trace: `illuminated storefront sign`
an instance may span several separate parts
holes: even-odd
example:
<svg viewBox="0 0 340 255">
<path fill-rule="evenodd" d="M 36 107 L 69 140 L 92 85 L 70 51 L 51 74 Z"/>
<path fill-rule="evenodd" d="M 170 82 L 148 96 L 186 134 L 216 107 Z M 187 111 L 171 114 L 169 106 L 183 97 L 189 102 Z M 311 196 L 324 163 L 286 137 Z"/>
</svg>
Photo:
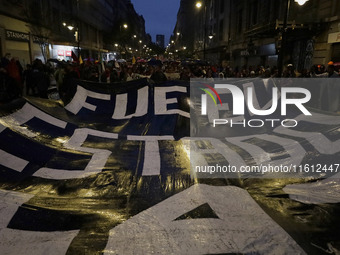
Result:
<svg viewBox="0 0 340 255">
<path fill-rule="evenodd" d="M 29 40 L 29 35 L 28 33 L 24 33 L 10 30 L 6 30 L 6 39 L 8 40 L 23 41 L 28 42 Z"/>
<path fill-rule="evenodd" d="M 60 60 L 70 60 L 72 57 L 72 50 L 74 53 L 75 48 L 71 46 L 61 45 L 53 45 L 53 46 L 51 49 L 51 54 L 52 58 L 56 58 Z"/>
<path fill-rule="evenodd" d="M 29 42 L 30 38 L 30 34 L 17 31 L 9 30 L 5 30 L 6 34 L 6 39 L 9 40 L 16 41 Z M 32 35 L 32 41 L 35 43 L 47 43 L 47 38 L 41 37 L 34 35 Z"/>
</svg>

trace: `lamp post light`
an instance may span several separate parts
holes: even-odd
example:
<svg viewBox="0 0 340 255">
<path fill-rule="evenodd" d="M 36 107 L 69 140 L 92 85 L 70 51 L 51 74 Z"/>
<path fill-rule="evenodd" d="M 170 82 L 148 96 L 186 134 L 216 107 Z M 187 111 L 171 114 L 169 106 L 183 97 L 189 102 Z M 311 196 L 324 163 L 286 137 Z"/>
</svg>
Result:
<svg viewBox="0 0 340 255">
<path fill-rule="evenodd" d="M 283 24 L 283 29 L 281 37 L 281 47 L 278 56 L 278 77 L 282 77 L 283 69 L 283 63 L 285 51 L 287 40 L 287 31 L 288 29 L 287 24 L 289 16 L 291 1 L 292 0 L 287 0 L 287 2 L 284 19 Z M 293 1 L 297 3 L 301 6 L 310 0 L 295 0 Z"/>
<path fill-rule="evenodd" d="M 78 59 L 80 58 L 80 25 L 80 21 L 79 0 L 76 1 L 77 15 L 76 26 L 73 26 L 73 24 L 68 24 L 65 22 L 62 23 L 63 26 L 68 28 L 71 31 L 73 31 L 74 28 L 76 28 L 76 30 L 74 34 L 75 38 L 75 39 L 77 43 Z"/>
<path fill-rule="evenodd" d="M 78 58 L 79 60 L 80 58 L 80 38 L 79 27 L 77 27 L 74 36 L 75 34 L 75 36 L 77 43 Z"/>
<path fill-rule="evenodd" d="M 74 32 L 75 39 L 77 43 L 77 45 L 78 59 L 80 56 L 80 43 L 79 32 L 79 28 L 78 26 L 76 27 L 71 24 L 66 24 L 68 23 L 64 22 L 61 24 L 69 30 L 72 31 L 75 29 L 76 29 L 75 34 Z"/>
<path fill-rule="evenodd" d="M 78 58 L 79 61 L 80 59 L 80 15 L 79 0 L 77 0 L 77 29 L 75 33 L 75 34 L 77 41 Z"/>
<path fill-rule="evenodd" d="M 295 0 L 295 2 L 296 2 L 301 6 L 305 4 L 305 3 L 309 1 L 310 0 Z"/>
<path fill-rule="evenodd" d="M 138 49 L 137 51 L 136 49 L 136 53 L 139 49 L 140 52 L 142 52 L 142 45 L 143 41 L 141 40 L 139 40 L 139 45 L 137 45 Z"/>
<path fill-rule="evenodd" d="M 207 8 L 206 1 L 204 1 L 204 8 L 203 25 L 203 58 L 205 61 L 206 57 L 206 22 L 207 12 Z M 202 5 L 203 5 L 202 1 L 197 1 L 195 5 L 197 9 L 201 9 Z M 210 38 L 210 35 L 209 36 L 209 37 L 211 40 L 212 38 Z"/>
<path fill-rule="evenodd" d="M 113 45 L 115 46 L 115 50 L 118 51 L 118 46 L 120 46 L 116 43 Z M 120 54 L 121 56 L 121 52 L 119 52 Z"/>
<path fill-rule="evenodd" d="M 128 28 L 128 24 L 126 23 L 124 23 L 120 25 L 120 32 L 122 33 L 123 30 L 127 30 Z M 127 51 L 126 46 L 126 42 L 124 37 L 122 37 L 122 41 L 123 45 L 120 45 L 123 47 L 125 54 L 125 59 L 126 57 L 126 53 Z"/>
</svg>

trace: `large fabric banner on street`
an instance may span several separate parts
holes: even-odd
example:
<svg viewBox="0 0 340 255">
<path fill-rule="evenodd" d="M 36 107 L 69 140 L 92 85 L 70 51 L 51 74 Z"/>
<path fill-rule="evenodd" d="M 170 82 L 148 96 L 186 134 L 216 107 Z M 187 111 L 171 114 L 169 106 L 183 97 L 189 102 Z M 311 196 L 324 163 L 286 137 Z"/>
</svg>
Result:
<svg viewBox="0 0 340 255">
<path fill-rule="evenodd" d="M 273 80 L 226 80 L 214 83 L 200 81 L 194 86 L 188 82 L 174 81 L 152 84 L 146 78 L 125 83 L 109 84 L 78 81 L 74 83 L 74 92 L 67 103 L 29 97 L 0 108 L 0 254 L 237 254 L 322 254 L 338 252 L 340 233 L 338 214 L 340 198 L 337 167 L 340 150 L 339 135 L 340 120 L 335 103 L 329 106 L 313 84 L 308 88 L 312 96 L 310 100 L 299 107 L 288 106 L 286 118 L 298 122 L 293 128 L 292 121 L 282 122 L 279 116 L 283 110 L 281 100 L 271 118 L 280 121 L 270 121 L 246 111 L 249 105 L 244 103 L 243 125 L 238 125 L 236 130 L 230 127 L 231 112 L 241 105 L 229 100 L 233 94 L 221 91 L 216 84 L 233 85 L 243 93 L 250 87 L 256 92 L 252 102 L 256 109 L 269 110 L 274 102 L 272 91 L 277 92 L 278 101 L 284 92 L 283 87 Z M 247 172 L 228 175 L 216 173 L 217 166 L 250 166 L 263 166 L 295 165 L 300 174 L 290 176 L 262 171 L 259 178 Z M 312 113 L 312 118 L 300 113 L 303 108 Z M 321 171 L 311 169 L 320 165 Z M 293 99 L 304 98 L 294 94 Z M 209 109 L 213 109 L 214 115 L 209 115 Z"/>
</svg>

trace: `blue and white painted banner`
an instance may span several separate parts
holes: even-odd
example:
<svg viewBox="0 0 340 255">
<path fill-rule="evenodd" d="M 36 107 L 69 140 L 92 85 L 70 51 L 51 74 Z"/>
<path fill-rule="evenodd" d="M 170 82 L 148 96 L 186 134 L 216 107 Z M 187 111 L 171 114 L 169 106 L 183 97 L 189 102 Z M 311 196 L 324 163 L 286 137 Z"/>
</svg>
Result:
<svg viewBox="0 0 340 255">
<path fill-rule="evenodd" d="M 334 173 L 319 172 L 311 176 L 301 171 L 298 185 L 289 179 L 278 181 L 265 180 L 270 184 L 262 201 L 255 191 L 264 188 L 252 185 L 246 174 L 238 175 L 241 187 L 230 186 L 231 181 L 225 179 L 207 180 L 198 178 L 190 170 L 193 164 L 200 165 L 228 164 L 234 166 L 257 166 L 268 163 L 275 165 L 294 164 L 303 166 L 329 162 L 338 163 L 340 150 L 339 135 L 340 117 L 335 114 L 312 110 L 312 118 L 299 114 L 291 114 L 301 125 L 297 128 L 287 128 L 276 126 L 270 129 L 246 130 L 231 132 L 228 136 L 212 137 L 202 131 L 201 126 L 192 125 L 205 118 L 204 126 L 209 124 L 209 117 L 189 114 L 196 103 L 190 99 L 190 85 L 184 82 L 172 81 L 156 85 L 150 84 L 146 79 L 123 84 L 100 84 L 80 81 L 76 85 L 77 91 L 65 108 L 59 102 L 30 98 L 0 118 L 0 254 L 180 254 L 303 254 L 307 251 L 320 251 L 311 241 L 305 239 L 305 228 L 295 222 L 295 218 L 286 216 L 295 213 L 298 202 L 314 204 L 333 203 L 328 211 L 336 211 L 340 196 L 339 187 L 331 178 L 339 176 Z M 255 80 L 252 86 L 249 80 L 239 83 L 263 92 L 275 87 L 271 80 Z M 269 106 L 270 96 L 263 99 L 259 97 L 253 102 L 260 107 Z M 264 177 L 271 178 L 287 177 L 279 174 L 265 173 Z M 326 238 L 319 246 L 329 247 L 331 240 Z M 304 182 L 327 177 L 331 179 L 305 184 Z M 311 238 L 323 234 L 318 230 L 309 234 Z M 275 208 L 271 205 L 281 203 L 285 206 Z M 281 191 L 278 196 L 280 200 L 271 193 Z M 336 221 L 328 214 L 330 224 Z M 204 177 L 214 175 L 206 171 Z M 331 192 L 330 196 L 320 193 Z M 190 131 L 196 135 L 190 137 Z"/>
</svg>

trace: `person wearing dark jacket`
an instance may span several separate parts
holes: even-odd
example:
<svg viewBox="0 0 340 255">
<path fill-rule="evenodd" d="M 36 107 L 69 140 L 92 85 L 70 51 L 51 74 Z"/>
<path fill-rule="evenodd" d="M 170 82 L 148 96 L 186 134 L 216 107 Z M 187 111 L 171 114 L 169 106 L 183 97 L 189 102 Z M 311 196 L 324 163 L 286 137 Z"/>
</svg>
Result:
<svg viewBox="0 0 340 255">
<path fill-rule="evenodd" d="M 59 91 L 60 97 L 64 103 L 65 105 L 70 102 L 76 92 L 77 88 L 77 82 L 76 82 L 79 78 L 79 76 L 77 72 L 76 72 L 71 64 L 67 64 L 65 68 L 65 72 L 62 85 L 59 87 Z"/>
<path fill-rule="evenodd" d="M 33 88 L 34 88 L 32 80 L 32 66 L 29 64 L 26 65 L 26 70 L 24 70 L 23 75 L 23 76 L 25 83 L 26 91 L 26 95 L 30 95 L 34 94 Z"/>
<path fill-rule="evenodd" d="M 116 69 L 113 69 L 110 75 L 110 83 L 119 82 L 119 75 Z"/>
<path fill-rule="evenodd" d="M 16 83 L 15 79 L 9 76 L 5 68 L 3 68 L 0 64 L 0 104 L 7 103 L 8 103 L 15 99 L 20 97 L 20 90 L 16 84 Z"/>
<path fill-rule="evenodd" d="M 43 98 L 48 98 L 47 94 L 48 88 L 50 84 L 49 76 L 44 72 L 44 66 L 41 60 L 40 59 L 36 59 L 33 63 L 32 70 L 32 82 L 35 93 L 34 95 Z"/>
<path fill-rule="evenodd" d="M 150 79 L 154 81 L 156 83 L 161 83 L 167 81 L 167 79 L 166 75 L 162 72 L 161 67 L 162 69 L 162 65 L 161 61 L 157 60 L 156 63 L 157 61 L 154 72 L 151 76 Z"/>
</svg>

